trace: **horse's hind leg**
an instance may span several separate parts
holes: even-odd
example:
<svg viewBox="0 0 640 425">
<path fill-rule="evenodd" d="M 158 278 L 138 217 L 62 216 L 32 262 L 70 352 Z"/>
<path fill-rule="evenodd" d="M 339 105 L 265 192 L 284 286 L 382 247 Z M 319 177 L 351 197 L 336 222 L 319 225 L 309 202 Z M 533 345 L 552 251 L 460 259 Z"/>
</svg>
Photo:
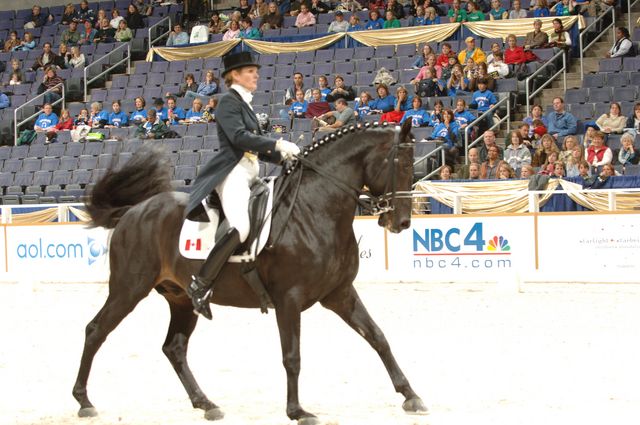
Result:
<svg viewBox="0 0 640 425">
<path fill-rule="evenodd" d="M 193 312 L 192 302 L 185 295 L 180 298 L 170 298 L 165 295 L 170 307 L 171 317 L 168 332 L 162 350 L 169 360 L 188 394 L 194 408 L 204 409 L 205 413 L 205 418 L 209 420 L 215 420 L 224 418 L 224 414 L 219 407 L 210 401 L 202 391 L 198 385 L 191 371 L 187 361 L 187 352 L 189 339 L 196 325 L 198 318 Z"/>
<path fill-rule="evenodd" d="M 420 398 L 411 387 L 407 379 L 394 358 L 389 344 L 386 338 L 367 311 L 353 286 L 337 290 L 321 301 L 322 305 L 336 313 L 352 328 L 362 336 L 376 350 L 389 374 L 396 391 L 402 394 L 406 398 L 402 408 L 409 413 L 424 413 L 428 410 Z"/>
</svg>

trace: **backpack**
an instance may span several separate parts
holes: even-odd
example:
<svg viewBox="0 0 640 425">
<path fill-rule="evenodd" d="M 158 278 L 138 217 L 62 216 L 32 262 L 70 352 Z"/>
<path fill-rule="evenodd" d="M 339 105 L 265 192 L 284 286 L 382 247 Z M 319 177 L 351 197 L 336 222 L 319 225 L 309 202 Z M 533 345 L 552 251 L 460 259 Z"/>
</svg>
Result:
<svg viewBox="0 0 640 425">
<path fill-rule="evenodd" d="M 85 137 L 86 141 L 100 141 L 104 140 L 105 136 L 103 133 L 95 132 L 89 132 Z"/>
<path fill-rule="evenodd" d="M 416 87 L 416 94 L 421 97 L 430 97 L 441 96 L 442 92 L 440 88 L 436 82 L 429 80 L 424 79 L 419 81 Z"/>
</svg>

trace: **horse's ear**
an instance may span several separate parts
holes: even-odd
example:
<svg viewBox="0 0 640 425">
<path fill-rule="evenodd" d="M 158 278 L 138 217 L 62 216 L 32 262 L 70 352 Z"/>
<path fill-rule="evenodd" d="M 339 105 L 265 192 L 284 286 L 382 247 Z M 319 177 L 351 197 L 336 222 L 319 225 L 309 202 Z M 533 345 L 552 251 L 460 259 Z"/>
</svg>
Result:
<svg viewBox="0 0 640 425">
<path fill-rule="evenodd" d="M 407 136 L 408 136 L 411 130 L 412 126 L 412 121 L 408 118 L 403 124 L 400 131 L 400 141 L 405 143 L 407 142 L 411 142 L 411 140 L 407 140 Z"/>
</svg>

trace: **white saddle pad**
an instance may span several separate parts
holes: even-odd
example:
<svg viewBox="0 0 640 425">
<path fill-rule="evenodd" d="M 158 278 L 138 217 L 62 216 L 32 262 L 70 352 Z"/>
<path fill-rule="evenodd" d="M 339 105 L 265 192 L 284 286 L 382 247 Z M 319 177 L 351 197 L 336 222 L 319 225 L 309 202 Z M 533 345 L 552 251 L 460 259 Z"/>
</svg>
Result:
<svg viewBox="0 0 640 425">
<path fill-rule="evenodd" d="M 179 247 L 181 255 L 189 259 L 203 260 L 207 258 L 209 254 L 215 245 L 215 236 L 219 227 L 225 228 L 229 227 L 227 220 L 219 223 L 219 210 L 205 207 L 210 222 L 198 222 L 189 220 L 185 220 L 182 227 L 179 240 Z M 250 250 L 240 255 L 234 255 L 229 258 L 228 262 L 234 262 L 253 261 L 266 245 L 270 232 L 275 177 L 270 177 L 265 180 L 269 188 L 269 192 L 267 204 L 265 211 L 266 221 L 259 236 L 253 242 Z"/>
</svg>

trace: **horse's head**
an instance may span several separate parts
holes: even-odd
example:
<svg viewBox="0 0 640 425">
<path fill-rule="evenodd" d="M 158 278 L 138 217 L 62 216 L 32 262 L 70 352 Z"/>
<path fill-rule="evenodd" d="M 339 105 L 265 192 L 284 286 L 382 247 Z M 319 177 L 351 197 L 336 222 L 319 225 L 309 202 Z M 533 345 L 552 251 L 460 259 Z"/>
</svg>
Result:
<svg viewBox="0 0 640 425">
<path fill-rule="evenodd" d="M 412 206 L 411 191 L 413 176 L 413 163 L 414 141 L 410 133 L 411 127 L 411 120 L 406 120 L 401 129 L 395 129 L 391 132 L 384 133 L 387 140 L 377 144 L 370 156 L 366 168 L 365 182 L 373 195 L 380 198 L 379 206 L 383 212 L 379 218 L 378 224 L 392 232 L 397 233 L 410 227 Z"/>
</svg>

